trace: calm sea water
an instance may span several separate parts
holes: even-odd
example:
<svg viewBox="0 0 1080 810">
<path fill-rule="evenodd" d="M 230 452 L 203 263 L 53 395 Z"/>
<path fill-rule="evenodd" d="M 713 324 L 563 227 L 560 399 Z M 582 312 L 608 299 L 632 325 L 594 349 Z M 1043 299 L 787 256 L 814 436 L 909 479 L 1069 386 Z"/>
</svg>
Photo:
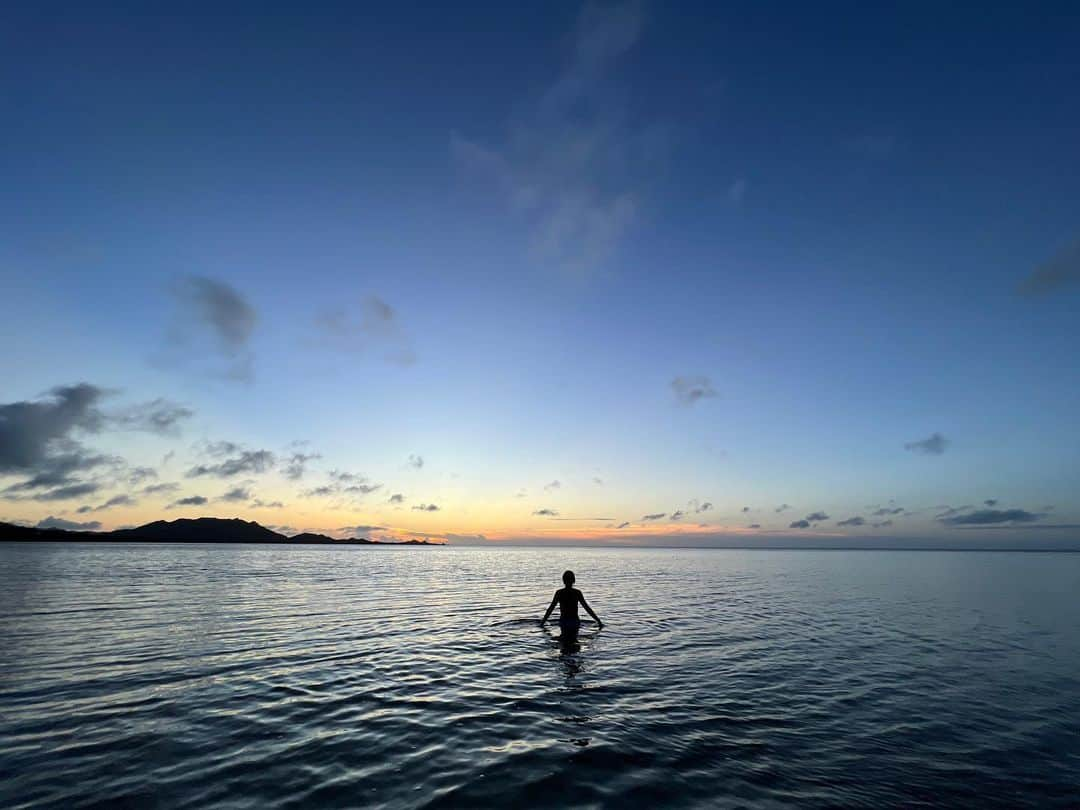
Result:
<svg viewBox="0 0 1080 810">
<path fill-rule="evenodd" d="M 483 807 L 1077 806 L 1080 797 L 1080 554 L 315 547 L 0 543 L 0 807 Z M 575 649 L 535 624 L 567 566 L 607 627 L 584 631 Z"/>
</svg>

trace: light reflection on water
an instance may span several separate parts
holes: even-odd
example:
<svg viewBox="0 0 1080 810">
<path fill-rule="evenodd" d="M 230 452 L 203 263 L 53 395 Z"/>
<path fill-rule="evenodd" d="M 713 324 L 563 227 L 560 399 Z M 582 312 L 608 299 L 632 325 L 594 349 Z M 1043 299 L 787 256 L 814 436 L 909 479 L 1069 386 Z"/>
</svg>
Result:
<svg viewBox="0 0 1080 810">
<path fill-rule="evenodd" d="M 0 544 L 0 806 L 311 807 L 598 806 L 1072 805 L 1080 779 L 1080 623 L 1074 597 L 1080 590 L 1080 554 L 413 548 L 48 544 Z M 602 631 L 586 624 L 574 645 L 537 622 L 567 566 L 605 623 Z"/>
</svg>

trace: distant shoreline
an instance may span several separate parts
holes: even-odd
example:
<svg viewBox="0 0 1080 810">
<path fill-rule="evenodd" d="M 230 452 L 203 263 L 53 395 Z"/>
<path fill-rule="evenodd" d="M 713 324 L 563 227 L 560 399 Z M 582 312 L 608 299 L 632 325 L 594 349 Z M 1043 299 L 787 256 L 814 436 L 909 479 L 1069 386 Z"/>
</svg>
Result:
<svg viewBox="0 0 1080 810">
<path fill-rule="evenodd" d="M 443 546 L 448 544 L 415 540 L 396 542 L 388 542 L 365 539 L 291 540 L 240 539 L 172 538 L 167 539 L 138 537 L 115 537 L 106 533 L 70 532 L 69 536 L 45 537 L 26 537 L 0 536 L 0 542 L 39 543 L 61 543 L 65 542 L 104 543 L 167 544 L 173 543 L 186 544 L 214 544 L 219 545 L 234 544 L 257 545 L 308 546 L 375 546 L 390 547 Z"/>
<path fill-rule="evenodd" d="M 255 522 L 237 519 L 200 518 L 169 521 L 157 521 L 138 527 L 101 532 L 48 527 L 26 527 L 0 521 L 0 541 L 23 542 L 71 542 L 196 543 L 233 543 L 302 546 L 331 545 L 387 546 L 437 546 L 445 544 L 424 540 L 414 539 L 390 542 L 357 537 L 340 539 L 317 533 L 309 532 L 288 536 L 272 530 Z"/>
</svg>

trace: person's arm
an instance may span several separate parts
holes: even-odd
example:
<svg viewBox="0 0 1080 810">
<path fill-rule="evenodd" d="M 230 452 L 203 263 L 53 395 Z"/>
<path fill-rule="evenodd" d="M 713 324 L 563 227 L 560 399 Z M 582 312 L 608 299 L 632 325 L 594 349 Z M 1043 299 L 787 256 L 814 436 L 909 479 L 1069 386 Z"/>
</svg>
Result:
<svg viewBox="0 0 1080 810">
<path fill-rule="evenodd" d="M 583 595 L 579 591 L 579 598 L 582 605 L 591 617 L 597 622 L 598 628 L 604 627 L 603 623 L 588 604 Z"/>
<path fill-rule="evenodd" d="M 548 619 L 557 603 L 558 597 L 558 592 L 557 590 L 551 601 L 543 617 L 540 622 L 541 625 L 545 623 Z"/>
</svg>

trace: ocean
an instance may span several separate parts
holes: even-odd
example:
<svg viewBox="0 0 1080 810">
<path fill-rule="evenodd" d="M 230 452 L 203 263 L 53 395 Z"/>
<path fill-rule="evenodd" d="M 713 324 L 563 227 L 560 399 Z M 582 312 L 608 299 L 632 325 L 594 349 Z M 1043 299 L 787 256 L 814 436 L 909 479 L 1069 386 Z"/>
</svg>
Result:
<svg viewBox="0 0 1080 810">
<path fill-rule="evenodd" d="M 1050 553 L 427 547 L 406 548 L 88 543 L 3 543 L 0 547 L 0 803 L 4 808 L 643 807 L 1076 807 L 1080 802 L 1080 554 Z M 567 567 L 606 627 L 586 625 L 575 644 L 537 623 Z"/>
</svg>

